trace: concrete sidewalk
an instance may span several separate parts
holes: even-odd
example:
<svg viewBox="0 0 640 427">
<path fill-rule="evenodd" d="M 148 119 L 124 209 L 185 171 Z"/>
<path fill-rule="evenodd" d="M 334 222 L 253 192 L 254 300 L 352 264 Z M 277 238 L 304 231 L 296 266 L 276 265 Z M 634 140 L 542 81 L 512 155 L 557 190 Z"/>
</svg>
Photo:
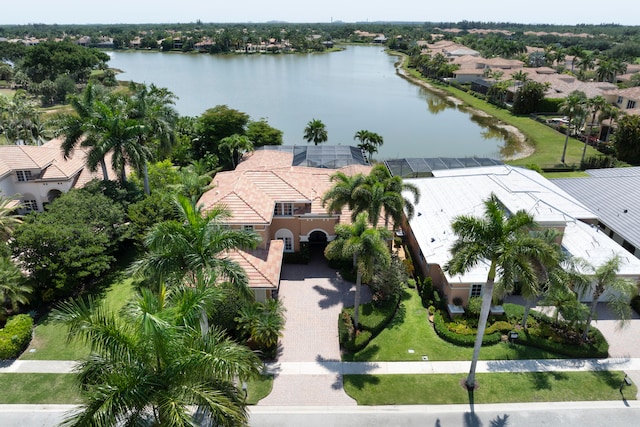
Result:
<svg viewBox="0 0 640 427">
<path fill-rule="evenodd" d="M 401 362 L 357 362 L 317 361 L 315 362 L 293 362 L 271 363 L 265 365 L 265 372 L 274 375 L 300 375 L 304 376 L 313 375 L 352 375 L 373 374 L 377 375 L 392 374 L 441 374 L 464 373 L 468 372 L 470 361 L 423 361 Z M 552 359 L 530 360 L 492 360 L 478 361 L 477 373 L 524 372 L 551 372 L 620 370 L 625 371 L 640 371 L 640 358 L 608 358 L 606 359 Z M 17 360 L 0 366 L 0 373 L 72 373 L 78 362 L 73 361 Z"/>
</svg>

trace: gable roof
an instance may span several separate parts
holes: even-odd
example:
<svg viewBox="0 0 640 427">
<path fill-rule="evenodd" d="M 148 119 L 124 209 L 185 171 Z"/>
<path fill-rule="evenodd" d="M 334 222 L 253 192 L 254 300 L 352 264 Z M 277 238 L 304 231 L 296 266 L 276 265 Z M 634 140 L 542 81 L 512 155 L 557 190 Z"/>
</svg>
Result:
<svg viewBox="0 0 640 427">
<path fill-rule="evenodd" d="M 250 288 L 268 289 L 277 289 L 279 285 L 280 276 L 284 250 L 284 240 L 271 240 L 268 245 L 267 249 L 257 249 L 249 251 L 236 250 L 228 253 L 228 257 L 239 264 L 245 272 L 249 280 L 249 284 Z"/>
<path fill-rule="evenodd" d="M 333 169 L 285 165 L 286 161 L 292 162 L 294 156 L 290 153 L 267 150 L 258 150 L 246 156 L 235 170 L 216 174 L 212 182 L 213 188 L 203 194 L 197 204 L 203 204 L 205 211 L 216 205 L 222 204 L 230 210 L 232 216 L 229 222 L 236 224 L 270 224 L 272 219 L 276 202 L 303 202 L 312 204 L 311 214 L 327 214 L 321 203 L 322 196 L 331 186 L 330 178 L 337 170 Z M 371 170 L 371 166 L 352 165 L 337 169 L 348 175 L 360 173 L 366 174 Z M 270 168 L 269 164 L 270 160 L 274 162 Z"/>
</svg>

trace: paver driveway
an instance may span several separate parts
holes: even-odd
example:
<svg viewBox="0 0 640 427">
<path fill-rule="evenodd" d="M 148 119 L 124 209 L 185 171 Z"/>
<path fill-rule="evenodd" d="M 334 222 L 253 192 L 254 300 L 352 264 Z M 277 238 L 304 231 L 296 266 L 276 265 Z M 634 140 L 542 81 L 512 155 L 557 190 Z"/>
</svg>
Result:
<svg viewBox="0 0 640 427">
<path fill-rule="evenodd" d="M 330 269 L 321 253 L 314 253 L 309 265 L 284 265 L 279 294 L 286 308 L 286 320 L 278 362 L 301 362 L 340 361 L 340 355 L 337 325 L 338 316 L 343 306 L 353 306 L 355 286 L 341 279 L 335 270 Z M 322 375 L 276 375 L 272 393 L 266 398 L 259 402 L 259 405 L 294 405 L 299 406 L 322 405 L 356 405 L 355 401 L 346 395 L 343 389 L 341 376 L 337 373 Z M 363 287 L 362 302 L 370 301 L 369 288 Z"/>
</svg>

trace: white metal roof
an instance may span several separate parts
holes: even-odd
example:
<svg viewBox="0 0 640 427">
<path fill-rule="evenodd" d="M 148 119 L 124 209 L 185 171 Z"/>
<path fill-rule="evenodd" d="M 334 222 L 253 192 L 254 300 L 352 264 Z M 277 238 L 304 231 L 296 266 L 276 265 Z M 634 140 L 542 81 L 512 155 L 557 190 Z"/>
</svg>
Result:
<svg viewBox="0 0 640 427">
<path fill-rule="evenodd" d="M 404 179 L 418 187 L 421 193 L 420 201 L 415 207 L 415 215 L 409 224 L 427 262 L 443 266 L 450 258 L 450 249 L 456 239 L 451 227 L 452 220 L 459 215 L 483 216 L 484 212 L 484 202 L 492 192 L 511 213 L 522 209 L 532 214 L 538 223 L 549 225 L 565 225 L 565 248 L 572 254 L 583 258 L 593 265 L 599 265 L 614 252 L 618 251 L 622 256 L 629 255 L 632 259 L 625 266 L 625 274 L 640 274 L 640 262 L 601 232 L 579 221 L 597 219 L 596 215 L 575 199 L 535 171 L 503 165 L 486 167 L 434 171 L 434 178 Z M 485 283 L 489 266 L 485 261 L 463 275 L 446 278 L 451 283 Z"/>
</svg>

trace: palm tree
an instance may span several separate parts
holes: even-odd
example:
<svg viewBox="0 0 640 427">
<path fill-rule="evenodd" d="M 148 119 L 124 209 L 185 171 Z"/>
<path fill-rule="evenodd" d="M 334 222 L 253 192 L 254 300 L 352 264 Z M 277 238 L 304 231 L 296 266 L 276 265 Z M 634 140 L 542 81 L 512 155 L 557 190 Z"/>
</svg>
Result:
<svg viewBox="0 0 640 427">
<path fill-rule="evenodd" d="M 238 285 L 242 290 L 246 290 L 247 278 L 245 273 L 237 263 L 226 256 L 228 252 L 237 249 L 251 249 L 256 247 L 261 239 L 256 233 L 230 229 L 224 224 L 231 214 L 225 207 L 217 206 L 204 213 L 201 206 L 196 206 L 196 202 L 183 196 L 175 196 L 176 219 L 162 222 L 154 226 L 145 237 L 144 242 L 147 252 L 132 265 L 130 272 L 135 276 L 156 280 L 169 280 L 173 283 L 179 282 L 185 277 L 193 277 L 204 270 L 207 276 L 214 278 L 225 278 Z"/>
<path fill-rule="evenodd" d="M 130 100 L 128 117 L 139 121 L 142 128 L 138 136 L 138 145 L 147 146 L 152 142 L 156 145 L 155 156 L 168 154 L 175 143 L 175 127 L 179 116 L 174 107 L 176 96 L 165 88 L 159 88 L 152 84 L 148 87 L 144 85 L 138 85 L 132 82 L 129 88 L 135 92 Z M 144 188 L 145 194 L 149 195 L 150 191 L 148 175 L 148 158 L 143 163 Z"/>
<path fill-rule="evenodd" d="M 402 216 L 405 211 L 409 220 L 413 217 L 414 209 L 414 203 L 419 203 L 420 193 L 418 189 L 415 185 L 403 182 L 402 178 L 398 176 L 392 177 L 385 165 L 381 164 L 376 164 L 362 184 L 354 190 L 353 195 L 355 199 L 354 215 L 364 211 L 368 213 L 371 224 L 375 227 L 382 212 L 384 209 L 385 221 L 385 228 L 388 227 L 391 218 L 395 227 L 402 222 Z M 413 202 L 403 195 L 403 193 L 410 193 L 413 197 Z"/>
<path fill-rule="evenodd" d="M 608 103 L 606 99 L 602 96 L 598 95 L 594 97 L 587 100 L 586 108 L 592 111 L 592 117 L 589 126 L 589 131 L 587 137 L 585 141 L 582 153 L 581 161 L 581 165 L 584 164 L 585 157 L 587 145 L 589 140 L 592 136 L 593 125 L 595 121 L 597 113 L 605 108 Z"/>
<path fill-rule="evenodd" d="M 567 124 L 566 136 L 561 161 L 564 165 L 565 161 L 566 153 L 571 126 L 574 124 L 575 119 L 580 116 L 584 112 L 586 100 L 586 94 L 581 91 L 574 91 L 569 94 L 565 100 L 560 106 L 560 112 L 568 117 L 569 124 Z"/>
<path fill-rule="evenodd" d="M 243 331 L 251 342 L 255 343 L 258 348 L 266 352 L 272 352 L 277 346 L 278 341 L 281 336 L 285 321 L 284 314 L 286 310 L 281 301 L 277 299 L 270 299 L 264 302 L 256 302 L 242 307 L 236 320 L 239 325 L 239 329 Z"/>
<path fill-rule="evenodd" d="M 356 199 L 354 195 L 355 190 L 361 186 L 365 182 L 366 178 L 363 174 L 357 174 L 352 176 L 346 175 L 343 171 L 339 171 L 330 176 L 330 181 L 334 183 L 332 187 L 322 196 L 322 204 L 330 213 L 339 212 L 346 206 L 352 213 L 352 219 L 353 221 L 358 213 L 354 210 L 356 206 Z"/>
<path fill-rule="evenodd" d="M 364 211 L 358 215 L 354 223 L 350 225 L 340 224 L 336 226 L 336 239 L 329 243 L 325 250 L 325 256 L 329 259 L 344 259 L 352 258 L 357 271 L 356 278 L 356 286 L 354 302 L 354 325 L 357 330 L 359 320 L 359 312 L 361 285 L 363 280 L 367 282 L 372 279 L 375 266 L 386 268 L 390 265 L 391 259 L 390 254 L 384 242 L 385 238 L 389 237 L 390 233 L 384 228 L 369 228 L 367 215 Z"/>
<path fill-rule="evenodd" d="M 585 52 L 583 48 L 577 45 L 573 45 L 568 48 L 568 54 L 573 56 L 571 67 L 571 73 L 573 73 L 574 69 L 574 65 L 580 60 L 578 59 L 584 56 Z"/>
<path fill-rule="evenodd" d="M 235 169 L 237 163 L 242 157 L 244 153 L 253 151 L 254 147 L 253 142 L 249 140 L 249 138 L 243 135 L 234 134 L 224 138 L 220 141 L 219 146 L 222 151 L 226 151 L 228 153 L 231 160 L 233 169 Z M 236 162 L 236 158 L 238 159 Z"/>
<path fill-rule="evenodd" d="M 94 110 L 96 102 L 106 95 L 103 87 L 89 83 L 81 95 L 69 97 L 69 102 L 74 111 L 74 114 L 63 114 L 55 118 L 52 122 L 53 126 L 57 128 L 55 132 L 56 136 L 63 136 L 64 138 L 61 147 L 66 160 L 77 146 L 89 146 L 99 141 L 99 136 L 93 128 L 92 122 L 94 119 Z M 108 171 L 104 157 L 97 159 L 101 167 L 104 181 L 109 180 Z M 89 137 L 88 142 L 83 138 Z"/>
<path fill-rule="evenodd" d="M 19 304 L 28 304 L 28 296 L 33 290 L 31 286 L 25 284 L 23 275 L 20 269 L 13 262 L 10 257 L 0 257 L 0 309 L 4 312 L 16 312 Z"/>
<path fill-rule="evenodd" d="M 14 200 L 0 195 L 0 242 L 4 242 L 8 240 L 17 225 L 18 226 L 22 221 L 22 216 L 14 213 L 19 207 L 14 204 Z"/>
<path fill-rule="evenodd" d="M 607 104 L 603 109 L 599 119 L 601 121 L 608 119 L 610 120 L 609 126 L 607 128 L 607 132 L 604 139 L 605 142 L 609 141 L 609 137 L 614 123 L 619 117 L 622 113 L 623 114 L 619 108 L 611 104 Z"/>
<path fill-rule="evenodd" d="M 601 266 L 595 267 L 585 263 L 584 267 L 593 274 L 593 281 L 586 281 L 579 284 L 575 290 L 581 293 L 592 292 L 592 299 L 591 308 L 587 318 L 582 336 L 583 341 L 587 339 L 591 323 L 595 317 L 598 301 L 605 291 L 608 292 L 609 300 L 607 304 L 610 309 L 615 313 L 622 324 L 631 318 L 630 300 L 637 292 L 636 286 L 631 280 L 620 278 L 617 275 L 620 268 L 621 259 L 618 255 L 614 255 L 602 264 Z"/>
<path fill-rule="evenodd" d="M 144 287 L 119 315 L 93 300 L 85 301 L 71 300 L 60 305 L 53 313 L 53 318 L 66 324 L 69 329 L 68 338 L 90 345 L 92 354 L 77 367 L 80 391 L 83 397 L 83 404 L 67 417 L 62 425 L 73 426 L 98 425 L 102 426 L 125 425 L 177 426 L 204 425 L 236 426 L 248 424 L 244 395 L 237 383 L 259 375 L 262 365 L 257 356 L 247 348 L 230 340 L 222 331 L 208 325 L 206 311 L 217 298 L 217 288 L 198 283 L 167 289 L 161 285 L 157 294 Z"/>
<path fill-rule="evenodd" d="M 360 140 L 358 147 L 364 152 L 368 153 L 370 161 L 374 153 L 378 153 L 378 147 L 383 145 L 383 137 L 376 133 L 365 130 L 360 130 L 354 135 L 354 139 Z"/>
<path fill-rule="evenodd" d="M 312 142 L 317 145 L 328 140 L 328 136 L 325 124 L 320 120 L 316 119 L 312 119 L 307 125 L 304 130 L 304 139 L 308 142 Z"/>
<path fill-rule="evenodd" d="M 453 276 L 464 273 L 484 260 L 489 261 L 490 265 L 486 282 L 482 290 L 482 306 L 479 320 L 472 361 L 466 384 L 469 389 L 475 389 L 475 371 L 493 297 L 494 283 L 498 272 L 505 287 L 509 287 L 517 279 L 526 283 L 533 283 L 536 279 L 536 271 L 531 262 L 532 258 L 542 258 L 542 254 L 550 248 L 539 239 L 528 233 L 537 226 L 532 216 L 523 210 L 518 211 L 508 216 L 494 193 L 485 202 L 485 215 L 481 218 L 464 215 L 456 217 L 451 226 L 457 238 L 451 249 L 452 256 L 443 269 Z"/>
</svg>

